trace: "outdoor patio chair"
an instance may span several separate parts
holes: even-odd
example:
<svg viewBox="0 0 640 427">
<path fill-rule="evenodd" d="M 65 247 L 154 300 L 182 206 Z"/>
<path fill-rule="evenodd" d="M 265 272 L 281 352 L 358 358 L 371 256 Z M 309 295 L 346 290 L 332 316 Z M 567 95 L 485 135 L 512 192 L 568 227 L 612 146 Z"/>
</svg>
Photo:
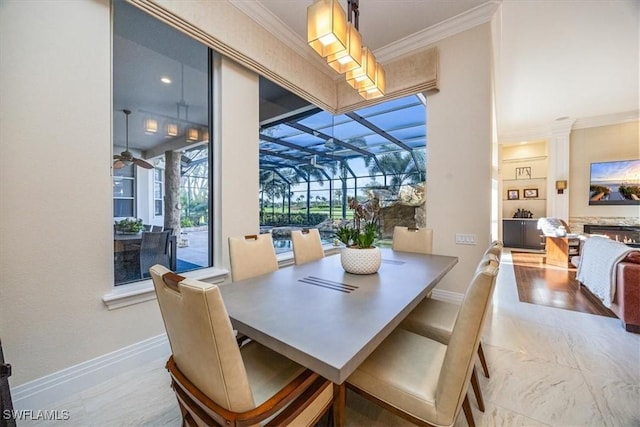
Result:
<svg viewBox="0 0 640 427">
<path fill-rule="evenodd" d="M 156 264 L 162 265 L 168 268 L 170 266 L 171 256 L 169 248 L 169 240 L 170 234 L 167 230 L 162 232 L 143 232 L 140 247 L 140 273 L 141 277 L 148 277 L 150 267 Z"/>
</svg>

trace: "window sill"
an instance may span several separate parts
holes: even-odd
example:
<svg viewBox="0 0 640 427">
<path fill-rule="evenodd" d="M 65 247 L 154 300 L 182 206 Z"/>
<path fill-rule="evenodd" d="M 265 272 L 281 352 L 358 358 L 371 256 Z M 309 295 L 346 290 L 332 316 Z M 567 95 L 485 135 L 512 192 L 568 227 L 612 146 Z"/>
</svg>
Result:
<svg viewBox="0 0 640 427">
<path fill-rule="evenodd" d="M 284 252 L 277 255 L 277 259 L 279 268 L 286 267 L 294 264 L 295 262 L 293 252 L 289 251 L 290 252 Z M 323 247 L 325 256 L 333 255 L 334 254 L 339 253 L 341 246 L 335 246 L 331 244 L 324 244 Z"/>
<path fill-rule="evenodd" d="M 116 288 L 111 292 L 103 296 L 102 299 L 108 310 L 113 310 L 156 299 L 155 290 L 151 278 L 131 285 L 123 285 Z M 214 268 L 212 267 L 183 273 L 179 273 L 185 277 L 203 281 L 209 283 L 220 284 L 228 277 L 229 273 L 227 269 Z"/>
</svg>

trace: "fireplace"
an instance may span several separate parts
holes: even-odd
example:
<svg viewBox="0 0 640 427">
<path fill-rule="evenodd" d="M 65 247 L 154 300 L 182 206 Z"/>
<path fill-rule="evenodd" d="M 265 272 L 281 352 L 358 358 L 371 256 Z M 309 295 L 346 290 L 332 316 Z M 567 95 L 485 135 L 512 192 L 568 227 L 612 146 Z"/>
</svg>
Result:
<svg viewBox="0 0 640 427">
<path fill-rule="evenodd" d="M 640 226 L 624 226 L 608 225 L 586 224 L 584 226 L 584 232 L 590 234 L 604 235 L 610 238 L 610 239 L 622 242 L 628 245 L 628 246 L 640 248 Z"/>
</svg>

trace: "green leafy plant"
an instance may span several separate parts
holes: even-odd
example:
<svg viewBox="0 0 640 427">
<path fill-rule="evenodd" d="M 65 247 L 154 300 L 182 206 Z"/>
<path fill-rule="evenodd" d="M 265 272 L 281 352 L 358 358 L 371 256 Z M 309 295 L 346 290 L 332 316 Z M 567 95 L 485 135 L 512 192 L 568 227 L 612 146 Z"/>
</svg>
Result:
<svg viewBox="0 0 640 427">
<path fill-rule="evenodd" d="M 362 229 L 348 226 L 342 226 L 338 228 L 335 234 L 337 239 L 339 240 L 348 247 L 359 249 L 365 249 L 373 247 L 373 245 L 380 232 L 378 223 L 368 221 L 363 224 Z"/>
<path fill-rule="evenodd" d="M 144 229 L 143 220 L 139 218 L 126 218 L 120 221 L 116 221 L 115 224 L 117 230 L 123 232 L 127 232 L 136 233 L 140 232 Z"/>
<path fill-rule="evenodd" d="M 366 222 L 362 230 L 358 234 L 356 239 L 353 239 L 356 241 L 359 248 L 364 249 L 373 247 L 373 243 L 379 234 L 379 228 L 377 224 L 372 222 Z"/>
</svg>

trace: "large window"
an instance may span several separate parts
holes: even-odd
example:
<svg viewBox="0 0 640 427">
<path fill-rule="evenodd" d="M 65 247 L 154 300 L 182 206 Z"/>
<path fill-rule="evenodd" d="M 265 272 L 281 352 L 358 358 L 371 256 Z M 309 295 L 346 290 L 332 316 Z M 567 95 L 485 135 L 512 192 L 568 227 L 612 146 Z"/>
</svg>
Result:
<svg viewBox="0 0 640 427">
<path fill-rule="evenodd" d="M 208 48 L 124 1 L 114 1 L 113 67 L 113 200 L 115 285 L 147 279 L 149 263 L 161 263 L 178 272 L 211 266 L 212 257 L 209 231 L 211 194 L 210 174 L 211 156 L 209 148 L 210 122 L 209 100 L 213 89 L 211 66 L 213 54 Z"/>
<path fill-rule="evenodd" d="M 272 231 L 278 250 L 289 250 L 289 244 L 279 245 L 278 238 L 288 239 L 287 232 L 293 227 L 318 227 L 327 238 L 333 235 L 336 224 L 353 219 L 353 212 L 349 207 L 349 200 L 364 204 L 372 200 L 381 206 L 380 212 L 384 237 L 390 238 L 394 225 L 425 226 L 424 203 L 424 186 L 426 179 L 426 99 L 420 95 L 413 95 L 381 103 L 337 116 L 310 106 L 305 107 L 300 100 L 280 92 L 272 86 L 261 83 L 261 96 L 282 99 L 296 107 L 290 115 L 275 109 L 273 118 L 261 108 L 260 165 L 260 189 L 261 227 Z M 264 100 L 261 105 L 268 106 L 275 102 Z"/>
<path fill-rule="evenodd" d="M 133 165 L 126 165 L 121 168 L 114 169 L 113 186 L 113 214 L 114 218 L 123 217 L 131 217 L 135 216 L 135 169 Z"/>
</svg>

